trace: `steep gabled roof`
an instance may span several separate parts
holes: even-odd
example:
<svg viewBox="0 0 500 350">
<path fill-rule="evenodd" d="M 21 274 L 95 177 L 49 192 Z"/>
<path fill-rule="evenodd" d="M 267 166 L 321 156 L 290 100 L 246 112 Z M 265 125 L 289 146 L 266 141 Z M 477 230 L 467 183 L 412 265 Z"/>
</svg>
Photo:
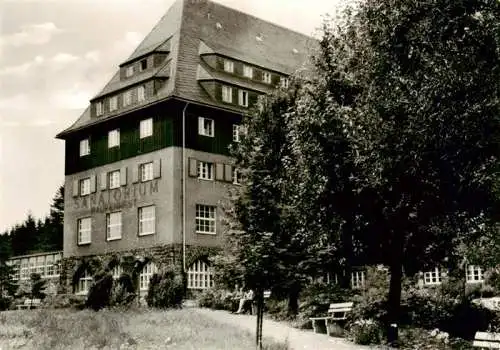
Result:
<svg viewBox="0 0 500 350">
<path fill-rule="evenodd" d="M 184 0 L 177 0 L 169 9 L 165 15 L 160 20 L 134 51 L 122 64 L 125 64 L 155 50 L 162 50 L 161 45 L 180 28 L 183 6 Z"/>
<path fill-rule="evenodd" d="M 310 50 L 316 48 L 318 42 L 311 37 L 288 29 L 214 2 L 203 0 L 194 1 L 188 0 L 184 4 L 180 34 L 179 54 L 177 58 L 176 67 L 178 73 L 175 77 L 175 95 L 191 100 L 199 100 L 205 103 L 211 103 L 202 88 L 197 82 L 198 65 L 200 61 L 200 55 L 209 54 L 217 54 L 226 56 L 278 72 L 291 75 L 309 61 Z M 216 73 L 210 72 L 212 76 Z"/>
<path fill-rule="evenodd" d="M 155 103 L 166 98 L 173 97 L 227 109 L 228 107 L 212 99 L 205 91 L 198 81 L 198 67 L 201 61 L 200 54 L 216 54 L 231 57 L 267 69 L 286 74 L 292 74 L 296 71 L 308 66 L 309 50 L 317 48 L 317 41 L 313 38 L 208 0 L 177 0 L 135 50 L 120 66 L 139 59 L 152 52 L 170 52 L 164 65 L 153 70 L 144 72 L 122 81 L 118 71 L 95 98 L 104 96 L 155 77 L 167 79 L 167 83 L 154 97 L 142 104 L 132 106 L 92 120 L 89 106 L 74 124 L 56 136 L 62 137 L 73 131 L 116 117 L 131 110 Z M 209 72 L 212 78 L 219 80 L 217 72 Z M 245 87 L 260 90 L 259 85 Z M 241 112 L 240 108 L 234 107 L 235 112 Z M 243 86 L 237 78 L 234 82 Z"/>
</svg>

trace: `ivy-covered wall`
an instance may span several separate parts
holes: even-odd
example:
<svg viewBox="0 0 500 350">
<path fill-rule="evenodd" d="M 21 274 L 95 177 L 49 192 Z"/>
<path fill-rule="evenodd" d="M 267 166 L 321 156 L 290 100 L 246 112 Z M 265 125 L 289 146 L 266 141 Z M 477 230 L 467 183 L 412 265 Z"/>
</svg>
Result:
<svg viewBox="0 0 500 350">
<path fill-rule="evenodd" d="M 125 272 L 131 273 L 130 269 L 135 268 L 139 270 L 147 263 L 151 260 L 161 270 L 171 266 L 181 268 L 182 264 L 182 245 L 164 245 L 145 249 L 134 249 L 123 252 L 112 252 L 100 255 L 96 255 L 81 257 L 70 257 L 64 258 L 61 262 L 60 282 L 58 292 L 60 294 L 68 294 L 73 293 L 75 284 L 86 269 L 90 274 L 94 274 L 98 271 L 104 269 L 111 269 L 118 264 L 122 266 Z M 186 267 L 188 268 L 195 262 L 200 259 L 208 262 L 207 258 L 217 253 L 220 249 L 215 247 L 191 246 L 186 246 Z"/>
</svg>

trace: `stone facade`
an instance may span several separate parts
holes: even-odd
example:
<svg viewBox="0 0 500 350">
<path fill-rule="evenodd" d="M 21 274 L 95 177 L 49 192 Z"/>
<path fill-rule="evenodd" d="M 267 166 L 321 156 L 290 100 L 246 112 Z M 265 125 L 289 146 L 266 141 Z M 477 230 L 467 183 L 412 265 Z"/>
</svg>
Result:
<svg viewBox="0 0 500 350">
<path fill-rule="evenodd" d="M 98 271 L 104 269 L 109 270 L 117 265 L 121 265 L 125 272 L 130 272 L 131 268 L 140 269 L 148 262 L 153 261 L 160 271 L 168 267 L 177 267 L 180 269 L 182 265 L 182 246 L 178 244 L 172 244 L 145 248 L 138 248 L 120 252 L 110 252 L 103 254 L 92 255 L 81 257 L 75 256 L 64 258 L 61 263 L 60 281 L 58 293 L 63 294 L 73 293 L 75 284 L 85 269 L 88 269 L 90 274 L 94 274 Z M 219 248 L 199 246 L 186 246 L 186 265 L 188 268 L 197 260 L 205 260 L 216 253 Z"/>
</svg>

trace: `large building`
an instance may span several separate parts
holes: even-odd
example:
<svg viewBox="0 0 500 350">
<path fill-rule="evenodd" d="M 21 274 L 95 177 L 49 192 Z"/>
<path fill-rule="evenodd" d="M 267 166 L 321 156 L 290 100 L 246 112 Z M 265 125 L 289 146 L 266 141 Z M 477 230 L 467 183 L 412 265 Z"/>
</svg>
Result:
<svg viewBox="0 0 500 350">
<path fill-rule="evenodd" d="M 65 198 L 63 262 L 61 272 L 62 292 L 85 293 L 92 278 L 92 261 L 99 260 L 117 275 L 121 270 L 120 262 L 131 258 L 141 262 L 140 287 L 146 291 L 150 275 L 157 269 L 170 264 L 181 264 L 188 273 L 188 288 L 201 289 L 212 285 L 212 275 L 206 257 L 220 247 L 223 239 L 221 202 L 227 195 L 228 188 L 238 184 L 238 173 L 232 164 L 228 147 L 240 137 L 239 122 L 260 95 L 268 93 L 280 86 L 288 86 L 289 76 L 306 65 L 310 49 L 316 42 L 312 38 L 211 1 L 201 0 L 178 0 L 130 56 L 120 64 L 114 76 L 91 101 L 88 107 L 76 122 L 56 136 L 65 141 Z"/>
</svg>

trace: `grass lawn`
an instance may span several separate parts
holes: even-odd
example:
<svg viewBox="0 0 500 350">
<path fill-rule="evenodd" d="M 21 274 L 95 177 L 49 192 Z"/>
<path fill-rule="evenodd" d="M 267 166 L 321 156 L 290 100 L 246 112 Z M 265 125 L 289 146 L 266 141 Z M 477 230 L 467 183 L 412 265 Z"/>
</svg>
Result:
<svg viewBox="0 0 500 350">
<path fill-rule="evenodd" d="M 254 340 L 254 334 L 242 331 L 237 328 L 217 323 L 198 314 L 189 309 L 161 311 L 157 310 L 106 310 L 97 312 L 87 311 L 64 310 L 32 310 L 0 312 L 0 349 L 110 349 L 255 349 Z M 268 341 L 265 348 L 271 350 L 287 350 L 287 345 L 273 343 Z"/>
</svg>

